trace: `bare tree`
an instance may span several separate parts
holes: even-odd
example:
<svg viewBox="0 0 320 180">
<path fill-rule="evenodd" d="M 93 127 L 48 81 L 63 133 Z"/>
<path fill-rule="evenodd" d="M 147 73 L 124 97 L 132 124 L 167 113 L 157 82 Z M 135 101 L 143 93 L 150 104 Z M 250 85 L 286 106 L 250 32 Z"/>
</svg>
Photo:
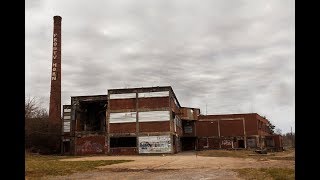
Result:
<svg viewBox="0 0 320 180">
<path fill-rule="evenodd" d="M 27 96 L 29 97 L 25 97 L 25 119 L 36 118 L 44 118 L 48 117 L 48 112 L 43 106 L 42 108 L 41 102 L 39 98 L 33 97 Z"/>
<path fill-rule="evenodd" d="M 32 97 L 28 96 L 30 97 L 25 97 L 25 148 L 28 150 L 38 152 L 49 152 L 48 143 L 47 144 L 48 138 L 48 113 L 47 109 L 43 107 L 40 98 Z"/>
<path fill-rule="evenodd" d="M 25 118 L 28 119 L 33 117 L 36 110 L 38 109 L 37 104 L 35 97 L 32 97 L 28 96 L 30 97 L 25 97 Z"/>
<path fill-rule="evenodd" d="M 282 133 L 282 130 L 280 128 L 276 128 L 275 133 L 279 135 L 283 134 Z"/>
<path fill-rule="evenodd" d="M 271 120 L 268 120 L 264 115 L 263 117 L 268 121 L 267 126 L 269 130 L 270 135 L 271 134 L 274 134 L 275 129 L 275 125 L 274 125 L 269 121 Z"/>
</svg>

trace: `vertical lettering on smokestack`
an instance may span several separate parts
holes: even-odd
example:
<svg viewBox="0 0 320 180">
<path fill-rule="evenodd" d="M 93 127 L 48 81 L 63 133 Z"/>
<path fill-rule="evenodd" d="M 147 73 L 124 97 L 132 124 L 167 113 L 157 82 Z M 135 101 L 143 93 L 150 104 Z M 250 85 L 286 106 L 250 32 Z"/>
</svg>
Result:
<svg viewBox="0 0 320 180">
<path fill-rule="evenodd" d="M 61 22 L 62 18 L 59 16 L 54 16 L 53 19 L 54 19 L 53 36 L 53 43 L 52 64 L 51 83 L 50 98 L 49 119 L 49 130 L 51 134 L 59 136 L 61 135 L 61 127 L 62 123 L 61 118 Z"/>
</svg>

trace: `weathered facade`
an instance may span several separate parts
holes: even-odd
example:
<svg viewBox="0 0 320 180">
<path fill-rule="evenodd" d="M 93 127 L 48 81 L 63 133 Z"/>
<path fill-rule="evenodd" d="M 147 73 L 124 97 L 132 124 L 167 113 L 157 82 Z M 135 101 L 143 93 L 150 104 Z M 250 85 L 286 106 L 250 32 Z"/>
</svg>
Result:
<svg viewBox="0 0 320 180">
<path fill-rule="evenodd" d="M 196 122 L 198 119 L 199 114 L 200 116 L 200 109 L 198 108 L 181 107 L 179 111 L 181 116 L 182 124 L 183 135 L 181 138 L 182 150 L 195 150 L 196 148 L 196 138 L 197 140 L 196 133 Z"/>
<path fill-rule="evenodd" d="M 63 105 L 63 123 L 64 125 L 62 129 L 63 134 L 62 137 L 62 153 L 65 154 L 83 155 L 88 154 L 102 154 L 106 153 L 106 108 L 108 103 L 107 99 L 107 95 L 98 95 L 94 96 L 81 96 L 71 97 L 71 105 Z"/>
<path fill-rule="evenodd" d="M 107 126 L 107 130 L 108 154 L 139 154 L 162 153 L 175 153 L 181 151 L 180 138 L 182 134 L 181 120 L 178 116 L 180 105 L 171 87 L 153 87 L 149 88 L 116 89 L 108 90 Z"/>
<path fill-rule="evenodd" d="M 231 148 L 266 148 L 266 137 L 271 136 L 268 126 L 268 120 L 262 117 L 256 113 L 250 113 L 248 114 L 235 114 L 213 115 L 200 115 L 196 124 L 198 143 L 198 150 L 207 149 L 215 149 L 222 148 L 226 149 Z"/>
<path fill-rule="evenodd" d="M 275 150 L 283 145 L 280 137 L 272 136 L 269 131 L 268 120 L 255 113 L 243 114 L 209 115 L 200 115 L 200 108 L 181 107 L 179 102 L 171 86 L 163 86 L 161 87 L 129 88 L 130 89 L 109 89 L 107 95 L 89 96 L 79 96 L 71 97 L 71 105 L 65 105 L 63 108 L 63 121 L 62 153 L 67 154 L 81 155 L 90 154 L 100 154 L 121 155 L 138 154 L 177 153 L 183 150 L 192 150 L 242 148 L 260 148 L 269 147 Z"/>
</svg>

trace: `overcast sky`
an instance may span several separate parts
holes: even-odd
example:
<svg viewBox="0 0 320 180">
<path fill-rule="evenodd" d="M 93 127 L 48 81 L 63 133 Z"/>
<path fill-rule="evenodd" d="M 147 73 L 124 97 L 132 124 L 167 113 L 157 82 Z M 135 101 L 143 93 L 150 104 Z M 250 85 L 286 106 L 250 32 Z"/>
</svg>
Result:
<svg viewBox="0 0 320 180">
<path fill-rule="evenodd" d="M 45 106 L 49 106 L 50 83 L 52 58 L 53 16 L 58 15 L 62 16 L 62 104 L 70 104 L 70 96 L 107 94 L 107 89 L 171 85 L 182 106 L 201 108 L 202 114 L 248 113 L 255 112 L 266 117 L 274 124 L 284 132 L 290 132 L 291 126 L 294 132 L 295 120 L 295 5 L 293 0 L 252 0 L 248 1 L 234 0 L 203 0 L 199 1 L 177 0 L 98 0 L 94 1 L 82 0 L 26 0 L 25 31 L 26 38 L 25 47 L 26 52 L 25 81 L 25 92 L 27 96 L 35 96 L 42 99 Z"/>
</svg>

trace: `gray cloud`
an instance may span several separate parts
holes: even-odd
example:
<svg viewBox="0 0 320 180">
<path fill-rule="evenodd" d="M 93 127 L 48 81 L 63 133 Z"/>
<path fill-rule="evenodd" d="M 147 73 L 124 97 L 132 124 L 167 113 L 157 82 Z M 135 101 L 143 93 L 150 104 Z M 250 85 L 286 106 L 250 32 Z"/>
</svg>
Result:
<svg viewBox="0 0 320 180">
<path fill-rule="evenodd" d="M 290 130 L 291 125 L 294 129 L 295 115 L 295 88 L 295 63 L 294 46 L 295 42 L 294 1 L 204 1 L 197 2 L 184 0 L 156 1 L 143 0 L 139 1 L 128 0 L 120 1 L 102 1 L 88 2 L 83 0 L 71 1 L 40 1 L 26 0 L 26 94 L 49 100 L 52 44 L 53 15 L 62 15 L 62 103 L 70 104 L 70 96 L 100 94 L 106 94 L 108 89 L 116 88 L 171 85 L 175 92 L 182 106 L 197 107 L 205 114 L 207 105 L 207 112 L 212 114 L 256 112 L 267 117 L 286 133 Z"/>
</svg>

